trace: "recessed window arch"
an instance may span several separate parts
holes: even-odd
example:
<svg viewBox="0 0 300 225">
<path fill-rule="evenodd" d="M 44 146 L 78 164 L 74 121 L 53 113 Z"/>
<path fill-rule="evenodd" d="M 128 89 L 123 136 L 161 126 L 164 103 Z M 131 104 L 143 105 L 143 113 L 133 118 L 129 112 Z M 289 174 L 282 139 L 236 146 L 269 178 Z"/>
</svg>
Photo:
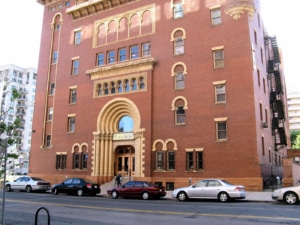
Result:
<svg viewBox="0 0 300 225">
<path fill-rule="evenodd" d="M 132 78 L 132 91 L 138 90 L 137 89 L 137 83 L 136 78 Z"/>
<path fill-rule="evenodd" d="M 100 96 L 102 95 L 102 86 L 103 85 L 99 84 L 97 86 L 97 95 Z"/>
<path fill-rule="evenodd" d="M 124 82 L 125 88 L 125 92 L 129 92 L 130 90 L 130 85 L 129 80 L 126 79 Z"/>
<path fill-rule="evenodd" d="M 179 55 L 184 54 L 184 40 L 186 37 L 186 33 L 184 29 L 182 28 L 178 28 L 174 30 L 173 31 L 171 35 L 171 42 L 173 42 L 173 47 L 174 55 Z"/>
<path fill-rule="evenodd" d="M 174 77 L 174 89 L 177 90 L 184 89 L 185 87 L 185 78 L 187 73 L 186 69 L 186 65 L 185 64 L 180 62 L 181 63 L 178 63 L 174 64 L 172 68 L 171 75 L 172 76 Z"/>
<path fill-rule="evenodd" d="M 104 94 L 107 95 L 109 94 L 109 87 L 107 83 L 104 83 Z"/>
<path fill-rule="evenodd" d="M 144 89 L 145 88 L 144 77 L 139 77 L 139 87 L 140 89 Z"/>
<path fill-rule="evenodd" d="M 116 91 L 115 82 L 111 82 L 111 92 L 112 94 L 116 93 Z"/>
<path fill-rule="evenodd" d="M 174 117 L 175 125 L 184 125 L 186 122 L 186 110 L 188 109 L 187 105 L 187 101 L 184 97 L 180 96 L 179 96 L 175 98 L 172 103 L 172 110 L 174 113 Z"/>
<path fill-rule="evenodd" d="M 122 93 L 122 89 L 123 89 L 122 85 L 122 81 L 119 80 L 117 83 L 118 93 Z"/>
<path fill-rule="evenodd" d="M 124 116 L 119 120 L 118 125 L 118 131 L 121 132 L 132 132 L 134 127 L 134 121 L 131 116 L 125 115 L 127 116 Z"/>
</svg>

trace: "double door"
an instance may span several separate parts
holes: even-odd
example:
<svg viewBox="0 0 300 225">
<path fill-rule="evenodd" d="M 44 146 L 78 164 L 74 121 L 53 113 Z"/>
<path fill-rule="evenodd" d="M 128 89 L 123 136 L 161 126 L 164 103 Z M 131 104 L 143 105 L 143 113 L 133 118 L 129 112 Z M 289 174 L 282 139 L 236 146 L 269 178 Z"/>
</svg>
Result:
<svg viewBox="0 0 300 225">
<path fill-rule="evenodd" d="M 133 146 L 120 146 L 117 148 L 116 155 L 116 166 L 115 171 L 116 169 L 116 174 L 120 174 L 123 176 L 134 176 L 135 168 L 135 152 Z"/>
</svg>

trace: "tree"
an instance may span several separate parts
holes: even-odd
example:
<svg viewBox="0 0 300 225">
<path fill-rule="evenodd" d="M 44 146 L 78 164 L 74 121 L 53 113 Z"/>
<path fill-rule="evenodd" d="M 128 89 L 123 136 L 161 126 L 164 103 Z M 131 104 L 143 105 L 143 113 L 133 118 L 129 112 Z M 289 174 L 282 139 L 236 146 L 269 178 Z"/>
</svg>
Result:
<svg viewBox="0 0 300 225">
<path fill-rule="evenodd" d="M 16 159 L 18 158 L 18 154 L 14 153 L 7 153 L 7 148 L 14 145 L 19 139 L 19 135 L 18 134 L 17 129 L 21 127 L 21 119 L 17 118 L 16 118 L 12 121 L 7 120 L 9 110 L 13 107 L 15 102 L 20 96 L 20 94 L 16 89 L 12 88 L 11 90 L 7 90 L 7 79 L 5 79 L 6 84 L 4 85 L 2 97 L 0 116 L 0 166 L 4 165 L 8 159 L 9 158 Z M 1 167 L 1 178 L 4 173 L 4 168 Z M 8 106 L 7 108 L 5 102 L 6 98 L 9 98 L 8 102 Z"/>
<path fill-rule="evenodd" d="M 297 134 L 296 141 L 295 139 L 293 146 L 292 144 L 292 149 L 300 149 L 300 133 L 298 136 Z"/>
<path fill-rule="evenodd" d="M 300 131 L 291 131 L 290 135 L 291 145 L 293 146 L 294 145 L 298 135 L 300 135 Z"/>
</svg>

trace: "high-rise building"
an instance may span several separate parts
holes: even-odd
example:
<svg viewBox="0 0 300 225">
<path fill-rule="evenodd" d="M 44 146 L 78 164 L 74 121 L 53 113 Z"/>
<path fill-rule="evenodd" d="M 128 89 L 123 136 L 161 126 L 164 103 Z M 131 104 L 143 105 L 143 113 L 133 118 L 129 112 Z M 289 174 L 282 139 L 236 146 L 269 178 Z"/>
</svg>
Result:
<svg viewBox="0 0 300 225">
<path fill-rule="evenodd" d="M 292 131 L 300 131 L 300 92 L 292 92 L 287 94 L 288 113 L 289 115 L 289 129 Z"/>
<path fill-rule="evenodd" d="M 0 66 L 0 89 L 1 115 L 1 122 L 8 124 L 13 123 L 17 117 L 21 120 L 21 126 L 16 130 L 18 138 L 17 143 L 8 147 L 8 153 L 14 153 L 18 155 L 18 159 L 8 158 L 7 163 L 7 175 L 20 175 L 28 173 L 28 167 L 31 145 L 31 137 L 33 114 L 34 109 L 35 91 L 36 86 L 37 70 L 33 68 L 23 68 L 12 64 L 6 65 Z M 20 96 L 17 100 L 11 103 L 11 95 L 13 88 L 19 92 Z"/>
<path fill-rule="evenodd" d="M 263 23 L 259 1 L 247 0 L 110 0 L 38 0 L 44 7 L 44 14 L 39 63 L 36 102 L 34 117 L 31 160 L 29 173 L 53 182 L 61 181 L 66 177 L 85 177 L 101 184 L 112 180 L 117 173 L 135 180 L 148 180 L 166 186 L 169 190 L 203 178 L 214 177 L 245 185 L 248 190 L 260 190 L 271 182 L 274 176 L 283 176 L 283 162 L 289 142 L 287 138 L 289 131 L 285 119 L 285 85 L 276 38 L 268 36 Z"/>
</svg>

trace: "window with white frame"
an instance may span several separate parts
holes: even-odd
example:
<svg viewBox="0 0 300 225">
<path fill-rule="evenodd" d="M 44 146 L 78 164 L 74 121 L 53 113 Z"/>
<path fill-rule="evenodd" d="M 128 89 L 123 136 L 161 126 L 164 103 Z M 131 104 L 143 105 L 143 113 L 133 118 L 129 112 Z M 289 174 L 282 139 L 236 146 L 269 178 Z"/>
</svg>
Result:
<svg viewBox="0 0 300 225">
<path fill-rule="evenodd" d="M 221 16 L 221 9 L 219 8 L 213 8 L 215 9 L 211 9 L 211 24 L 214 26 L 218 25 L 222 23 Z"/>
<path fill-rule="evenodd" d="M 216 131 L 216 137 L 217 141 L 226 141 L 228 137 L 227 136 L 227 117 L 225 118 L 215 118 L 214 121 L 215 119 Z"/>
<path fill-rule="evenodd" d="M 222 48 L 214 48 L 212 49 L 213 51 L 213 57 L 214 65 L 214 69 L 223 68 L 224 66 L 224 49 Z"/>
<path fill-rule="evenodd" d="M 74 31 L 74 45 L 79 45 L 81 42 L 81 30 L 76 30 L 78 31 Z"/>
<path fill-rule="evenodd" d="M 73 115 L 69 116 L 68 117 L 68 132 L 75 132 L 75 116 Z"/>
</svg>

